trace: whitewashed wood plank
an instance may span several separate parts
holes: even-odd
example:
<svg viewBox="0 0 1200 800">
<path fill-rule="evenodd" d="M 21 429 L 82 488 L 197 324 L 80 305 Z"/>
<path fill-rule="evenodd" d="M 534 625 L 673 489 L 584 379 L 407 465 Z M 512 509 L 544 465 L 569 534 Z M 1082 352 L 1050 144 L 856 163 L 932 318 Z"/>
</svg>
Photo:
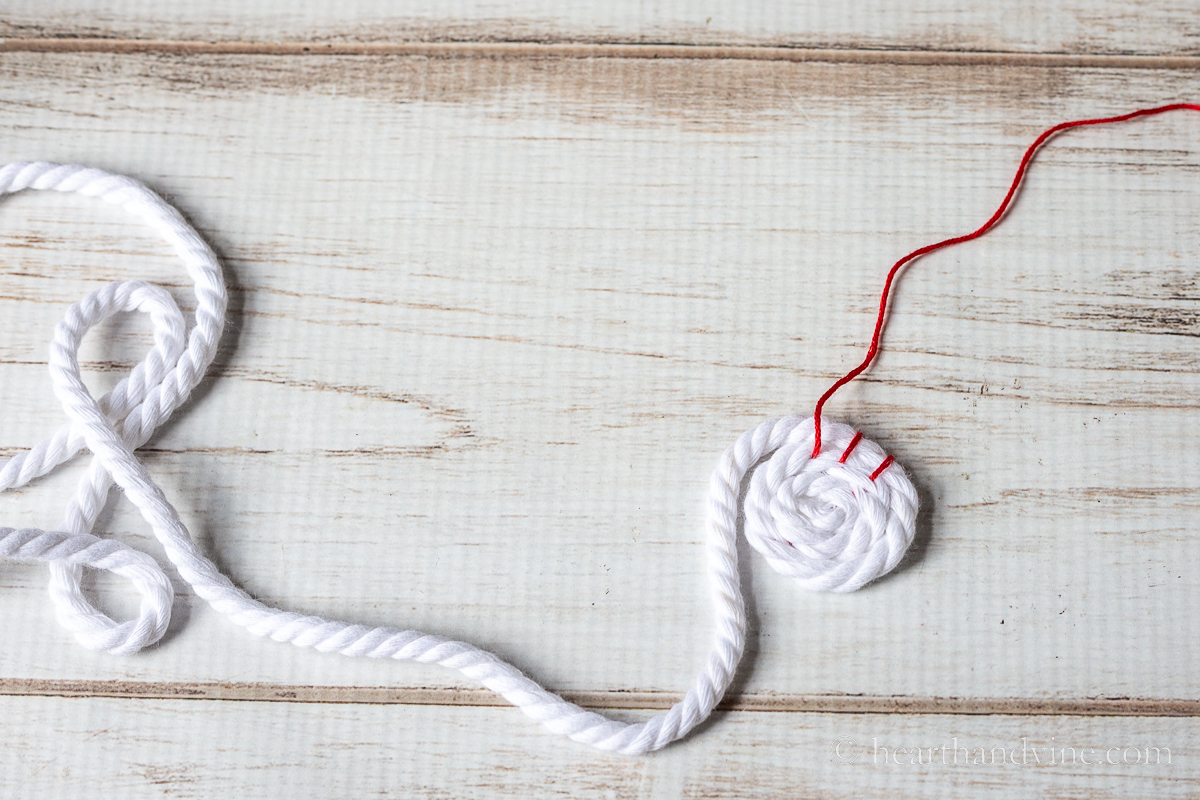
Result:
<svg viewBox="0 0 1200 800">
<path fill-rule="evenodd" d="M 0 792 L 5 796 L 93 797 L 97 786 L 123 797 L 210 797 L 229 792 L 267 798 L 335 796 L 438 797 L 791 798 L 841 796 L 893 798 L 1080 796 L 1099 798 L 1190 798 L 1200 774 L 1200 721 L 1175 719 L 1017 718 L 961 716 L 730 713 L 704 734 L 657 754 L 637 759 L 600 754 L 544 734 L 515 710 L 90 699 L 0 698 L 6 724 L 0 728 Z"/>
<path fill-rule="evenodd" d="M 201 397 L 153 443 L 145 458 L 205 548 L 247 589 L 272 603 L 363 622 L 423 627 L 490 646 L 557 690 L 682 692 L 712 636 L 700 533 L 708 470 L 737 434 L 771 415 L 808 410 L 824 386 L 860 357 L 882 273 L 895 257 L 934 238 L 973 229 L 994 208 L 1023 146 L 1047 123 L 1186 97 L 1199 87 L 1193 72 L 838 66 L 733 62 L 460 62 L 417 59 L 8 55 L 1 58 L 3 158 L 81 161 L 143 177 L 178 202 L 225 256 L 235 294 L 228 344 Z M 1043 156 L 1010 220 L 989 240 L 921 261 L 900 290 L 883 360 L 829 410 L 885 444 L 914 474 L 927 506 L 914 559 L 893 578 L 852 597 L 806 595 L 749 559 L 755 639 L 739 689 L 757 697 L 840 694 L 1029 698 L 1112 696 L 1195 698 L 1200 679 L 1197 558 L 1195 281 L 1196 119 L 1178 117 L 1071 135 Z M 186 301 L 186 283 L 163 247 L 116 211 L 65 197 L 17 196 L 0 205 L 0 305 L 5 453 L 30 444 L 60 422 L 41 365 L 51 328 L 71 300 L 101 282 L 127 276 L 166 281 Z M 83 652 L 53 625 L 38 568 L 0 566 L 4 678 L 436 687 L 464 685 L 437 668 L 350 661 L 250 639 L 182 593 L 176 632 L 154 652 L 123 660 Z M 76 471 L 3 498 L 4 523 L 53 526 Z M 101 384 L 139 356 L 142 327 L 131 321 L 89 341 Z M 157 553 L 133 511 L 117 503 L 106 528 Z M 121 588 L 98 582 L 105 604 L 129 610 Z"/>
<path fill-rule="evenodd" d="M 548 0 L 409 2 L 400 5 L 379 0 L 334 5 L 275 1 L 249 4 L 227 0 L 169 8 L 143 0 L 130 0 L 102 10 L 84 0 L 11 0 L 0 14 L 0 35 L 19 39 L 77 37 L 97 39 L 340 43 L 373 43 L 421 40 L 434 41 L 620 42 L 882 48 L 952 51 L 1195 55 L 1198 24 L 1191 4 L 1177 0 L 1063 0 L 1001 4 L 947 0 L 860 0 L 838 3 L 807 2 L 781 3 L 764 0 L 732 4 L 708 0 L 680 0 L 650 4 L 631 1 L 558 3 Z"/>
</svg>

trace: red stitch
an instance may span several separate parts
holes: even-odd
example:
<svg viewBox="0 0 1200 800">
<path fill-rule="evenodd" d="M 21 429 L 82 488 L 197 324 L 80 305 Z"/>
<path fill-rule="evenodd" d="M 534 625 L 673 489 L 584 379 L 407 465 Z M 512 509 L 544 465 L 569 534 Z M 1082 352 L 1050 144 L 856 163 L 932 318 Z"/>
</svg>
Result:
<svg viewBox="0 0 1200 800">
<path fill-rule="evenodd" d="M 1026 150 L 1007 193 L 997 210 L 983 225 L 972 233 L 948 239 L 917 249 L 897 261 L 887 275 L 880 301 L 875 327 L 866 357 L 861 363 L 833 384 L 819 399 L 814 412 L 815 440 L 812 458 L 820 454 L 822 439 L 821 417 L 824 404 L 837 390 L 863 372 L 872 362 L 878 351 L 884 325 L 889 295 L 895 278 L 903 266 L 916 258 L 943 248 L 965 242 L 982 236 L 998 222 L 1007 210 L 1019 187 L 1028 167 L 1036 152 L 1046 141 L 1058 133 L 1072 128 L 1122 122 L 1138 118 L 1183 109 L 1200 111 L 1200 105 L 1187 103 L 1177 103 L 1139 110 L 1117 116 L 1062 122 L 1044 131 Z M 890 457 L 877 472 L 882 471 L 890 461 Z"/>
<path fill-rule="evenodd" d="M 870 479 L 873 483 L 887 468 L 891 466 L 894 461 L 894 457 L 892 455 L 888 455 L 880 465 L 870 476 Z"/>
<path fill-rule="evenodd" d="M 839 459 L 839 463 L 844 464 L 851 453 L 859 443 L 863 437 L 862 432 L 857 432 Z"/>
</svg>

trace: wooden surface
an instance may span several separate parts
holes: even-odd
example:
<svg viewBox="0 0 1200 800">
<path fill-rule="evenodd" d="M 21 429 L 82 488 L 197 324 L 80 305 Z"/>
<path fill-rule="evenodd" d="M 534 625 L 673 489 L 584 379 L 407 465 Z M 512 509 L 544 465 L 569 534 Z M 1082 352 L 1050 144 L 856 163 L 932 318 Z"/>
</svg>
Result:
<svg viewBox="0 0 1200 800">
<path fill-rule="evenodd" d="M 469 4 L 395 14 L 365 2 L 341 18 L 228 4 L 168 21 L 158 7 L 132 2 L 97 17 L 66 1 L 1 11 L 0 159 L 79 161 L 140 177 L 180 206 L 223 256 L 233 299 L 222 356 L 194 399 L 142 454 L 205 550 L 248 592 L 296 610 L 464 637 L 498 652 L 553 689 L 635 720 L 668 706 L 689 686 L 712 636 L 700 530 L 709 469 L 736 435 L 771 415 L 809 411 L 820 391 L 861 357 L 881 279 L 892 260 L 919 245 L 976 228 L 996 206 L 1025 144 L 1054 121 L 1200 97 L 1194 15 L 1183 4 L 1055 4 L 1051 10 L 887 3 L 746 13 L 679 2 L 651 20 L 642 5 Z M 88 653 L 53 623 L 42 568 L 0 564 L 2 796 L 79 796 L 112 784 L 126 796 L 535 796 L 1194 796 L 1200 708 L 1197 434 L 1200 117 L 1183 115 L 1064 135 L 1041 155 L 1013 212 L 989 238 L 918 261 L 899 289 L 882 359 L 828 409 L 887 447 L 913 475 L 925 504 L 913 553 L 897 573 L 849 597 L 804 594 L 744 548 L 753 637 L 726 710 L 684 744 L 643 760 L 615 759 L 554 738 L 492 696 L 440 668 L 323 656 L 250 637 L 201 604 L 181 582 L 173 630 L 157 649 L 126 659 Z M 60 424 L 43 361 L 53 323 L 86 290 L 125 277 L 165 283 L 189 307 L 187 279 L 164 245 L 120 212 L 77 197 L 25 194 L 0 202 L 0 453 L 18 453 Z M 890 765 L 837 758 L 840 737 L 892 746 L 1020 747 L 1022 739 L 1078 748 L 1170 748 L 1170 765 Z M 147 347 L 144 321 L 124 318 L 89 336 L 85 358 L 93 387 L 111 386 Z M 54 527 L 83 462 L 3 498 L 3 524 Z M 135 511 L 115 497 L 102 529 L 162 557 Z M 135 601 L 121 584 L 97 578 L 88 585 L 106 608 L 128 615 Z M 305 55 L 307 45 L 346 44 L 343 54 Z M 646 42 L 707 45 L 695 56 Z"/>
<path fill-rule="evenodd" d="M 154 42 L 304 44 L 320 48 L 351 44 L 393 45 L 414 42 L 611 43 L 768 46 L 905 51 L 1097 55 L 1195 55 L 1200 22 L 1188 0 L 1056 0 L 997 3 L 950 0 L 849 0 L 833 3 L 750 0 L 733 4 L 716 0 L 669 0 L 652 4 L 630 0 L 556 2 L 552 0 L 417 0 L 400 4 L 381 0 L 357 0 L 339 4 L 299 3 L 282 0 L 214 0 L 167 9 L 152 0 L 123 0 L 100 9 L 87 0 L 7 0 L 0 16 L 0 36 L 16 39 L 91 39 Z"/>
</svg>

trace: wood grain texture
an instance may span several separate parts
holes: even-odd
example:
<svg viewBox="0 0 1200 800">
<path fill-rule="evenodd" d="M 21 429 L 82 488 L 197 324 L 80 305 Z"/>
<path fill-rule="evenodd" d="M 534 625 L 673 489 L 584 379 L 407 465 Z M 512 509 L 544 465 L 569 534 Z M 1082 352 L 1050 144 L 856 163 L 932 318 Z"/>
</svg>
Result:
<svg viewBox="0 0 1200 800">
<path fill-rule="evenodd" d="M 393 3 L 377 0 L 332 4 L 275 0 L 247 4 L 227 0 L 167 7 L 147 0 L 128 0 L 100 9 L 85 0 L 10 0 L 0 12 L 0 35 L 11 38 L 74 38 L 278 43 L 296 40 L 316 45 L 413 41 L 643 43 L 662 43 L 938 51 L 1103 54 L 1197 55 L 1196 38 L 1200 28 L 1193 5 L 1185 0 L 1062 0 L 991 3 L 944 0 L 854 0 L 836 3 L 784 3 L 762 0 L 731 4 L 708 0 L 677 0 L 651 4 L 625 0 L 560 3 L 549 0 L 466 0 Z"/>
<path fill-rule="evenodd" d="M 482 687 L 345 686 L 216 682 L 174 682 L 0 678 L 0 696 L 89 697 L 343 704 L 363 704 L 483 707 L 509 707 L 507 700 Z M 859 694 L 811 695 L 772 693 L 732 693 L 718 704 L 718 710 L 787 713 L 832 713 L 847 714 L 880 713 L 915 715 L 997 715 L 1039 717 L 1062 716 L 1200 717 L 1200 700 L 1117 697 L 1092 697 L 1006 698 L 923 696 L 908 695 L 885 697 Z M 663 691 L 563 691 L 564 697 L 584 708 L 663 711 L 678 702 L 679 694 Z"/>
<path fill-rule="evenodd" d="M 8 159 L 46 157 L 91 163 L 145 177 L 181 204 L 225 256 L 235 296 L 226 350 L 200 398 L 149 446 L 145 456 L 203 545 L 253 594 L 314 613 L 432 629 L 492 646 L 558 689 L 680 690 L 687 685 L 710 637 L 700 538 L 706 475 L 723 447 L 767 415 L 807 410 L 818 391 L 860 354 L 881 272 L 893 255 L 930 238 L 974 227 L 996 201 L 1020 148 L 1046 121 L 1153 102 L 1188 91 L 1191 74 L 1036 71 L 995 77 L 966 70 L 683 63 L 455 63 L 402 59 L 305 59 L 6 56 Z M 883 361 L 832 410 L 886 444 L 913 473 L 927 501 L 919 545 L 907 570 L 852 597 L 805 596 L 749 559 L 757 636 L 744 691 L 811 694 L 1190 697 L 1197 652 L 1183 637 L 1195 615 L 1193 425 L 1197 356 L 1187 253 L 1196 252 L 1194 120 L 1184 117 L 1073 135 L 1045 154 L 1006 227 L 978 245 L 926 259 L 902 285 Z M 5 427 L 6 452 L 31 444 L 58 421 L 41 362 L 49 329 L 68 301 L 102 281 L 133 276 L 170 282 L 187 301 L 178 268 L 145 230 L 81 199 L 24 195 L 4 202 L 4 381 L 17 425 Z M 45 606 L 38 568 L 4 567 L 14 643 L 0 658 L 8 677 L 456 686 L 441 670 L 320 657 L 249 639 L 185 598 L 187 628 L 145 658 L 114 660 L 63 647 Z M 11 523 L 50 525 L 72 477 L 65 474 L 6 499 Z M 135 322 L 93 338 L 90 357 L 111 381 L 145 346 Z M 129 507 L 115 503 L 108 529 L 143 545 L 148 535 Z M 65 80 L 79 93 L 37 106 Z M 939 111 L 951 86 L 957 96 L 953 123 Z M 924 664 L 940 664 L 934 693 Z"/>
<path fill-rule="evenodd" d="M 661 708 L 688 686 L 712 636 L 700 530 L 708 471 L 737 434 L 771 415 L 808 411 L 822 389 L 861 356 L 881 276 L 894 258 L 927 241 L 975 228 L 997 204 L 1023 146 L 1051 122 L 1198 96 L 1200 75 L 1188 70 L 727 61 L 8 53 L 0 57 L 0 158 L 80 161 L 141 177 L 178 204 L 224 257 L 234 298 L 226 338 L 212 377 L 143 454 L 199 542 L 237 582 L 267 602 L 356 621 L 419 627 L 487 645 L 549 685 L 600 707 Z M 1195 401 L 1200 383 L 1196 297 L 1198 119 L 1182 116 L 1064 136 L 1041 156 L 1009 220 L 986 240 L 919 261 L 901 286 L 881 362 L 829 409 L 886 446 L 913 473 L 925 506 L 914 553 L 898 573 L 854 596 L 804 595 L 744 550 L 754 632 L 732 705 L 807 713 L 728 712 L 675 760 L 600 762 L 564 792 L 700 796 L 752 786 L 764 797 L 808 786 L 932 796 L 964 781 L 996 787 L 995 775 L 838 772 L 812 748 L 885 718 L 812 715 L 811 710 L 886 711 L 893 731 L 965 730 L 1006 741 L 1068 729 L 1099 740 L 1139 730 L 1169 734 L 1194 754 L 1194 721 L 922 716 L 957 704 L 970 713 L 1192 713 L 1200 684 Z M 442 706 L 479 693 L 440 668 L 326 657 L 249 637 L 181 591 L 172 633 L 154 651 L 124 660 L 84 652 L 52 623 L 41 568 L 0 564 L 0 693 L 130 693 L 102 701 L 7 696 L 8 744 L 71 709 L 87 709 L 70 732 L 86 765 L 75 785 L 49 768 L 16 787 L 93 785 L 97 769 L 124 770 L 130 791 L 149 792 L 155 775 L 191 792 L 172 767 L 197 719 L 254 721 L 306 739 L 294 761 L 196 762 L 197 796 L 253 778 L 281 797 L 312 747 L 362 760 L 397 730 L 429 755 L 391 759 L 362 785 L 478 797 L 519 790 L 421 773 L 439 751 L 455 765 L 525 763 L 553 751 L 544 773 L 520 772 L 521 787 L 597 756 L 544 735 L 512 710 Z M 163 244 L 120 212 L 74 197 L 22 195 L 0 202 L 0 379 L 5 397 L 0 453 L 17 453 L 60 423 L 43 362 L 52 326 L 73 299 L 106 281 L 135 277 L 165 283 L 186 306 L 187 281 Z M 1185 771 L 1115 778 L 1028 769 L 1010 790 L 1135 796 L 1188 791 Z M 111 386 L 147 347 L 144 322 L 123 318 L 88 337 L 85 356 L 92 386 Z M 79 465 L 0 500 L 4 524 L 55 526 Z M 129 747 L 143 728 L 163 742 L 142 777 L 83 742 Z M 103 529 L 162 557 L 134 511 L 115 499 Z M 346 706 L 217 702 L 248 685 L 279 700 L 354 700 Z M 131 610 L 126 587 L 98 579 L 89 586 L 109 609 Z M 133 698 L 185 696 L 191 686 L 212 693 L 204 703 Z"/>
<path fill-rule="evenodd" d="M 90 53 L 186 56 L 236 55 L 265 56 L 360 56 L 417 57 L 459 60 L 463 59 L 510 60 L 683 59 L 690 60 L 815 62 L 825 64 L 878 64 L 891 66 L 988 67 L 1103 69 L 1200 70 L 1200 57 L 1189 55 L 1090 54 L 912 50 L 888 50 L 853 48 L 811 48 L 756 46 L 602 43 L 476 42 L 344 42 L 315 45 L 306 41 L 282 42 L 226 42 L 100 38 L 0 38 L 0 53 Z"/>
<path fill-rule="evenodd" d="M 94 699 L 45 699 L 0 697 L 0 710 L 10 722 L 0 729 L 5 796 L 94 797 L 96 785 L 123 797 L 206 798 L 228 793 L 268 797 L 352 796 L 461 798 L 536 797 L 660 798 L 885 796 L 895 798 L 998 797 L 1191 798 L 1200 773 L 1200 722 L 1156 719 L 1004 718 L 880 715 L 725 713 L 700 738 L 637 760 L 596 753 L 545 736 L 516 710 L 420 707 L 338 706 Z"/>
</svg>

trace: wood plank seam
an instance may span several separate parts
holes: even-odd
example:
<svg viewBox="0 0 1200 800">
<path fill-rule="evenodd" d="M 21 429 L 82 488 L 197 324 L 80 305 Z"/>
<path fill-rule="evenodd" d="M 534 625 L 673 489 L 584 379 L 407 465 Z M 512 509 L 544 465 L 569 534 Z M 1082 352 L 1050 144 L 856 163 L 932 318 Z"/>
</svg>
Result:
<svg viewBox="0 0 1200 800">
<path fill-rule="evenodd" d="M 466 42 L 325 43 L 296 42 L 264 43 L 247 41 L 233 42 L 205 42 L 94 38 L 30 39 L 0 39 L 0 52 L 91 53 L 138 54 L 303 56 L 309 55 L 368 56 L 420 56 L 432 58 L 515 59 L 633 59 L 726 60 L 876 64 L 911 66 L 961 66 L 1180 70 L 1191 71 L 1200 69 L 1200 56 L 1085 55 L 991 51 L 781 47 L 775 46 L 608 43 Z"/>
<path fill-rule="evenodd" d="M 0 696 L 92 697 L 305 703 L 509 707 L 508 703 L 488 690 L 471 688 L 397 688 L 374 686 L 331 686 L 217 682 L 157 682 L 0 678 Z M 1095 697 L 1071 698 L 1021 698 L 987 697 L 769 694 L 749 694 L 725 699 L 717 708 L 726 711 L 817 713 L 953 715 L 1200 717 L 1200 700 L 1175 698 Z M 561 693 L 572 702 L 593 709 L 658 710 L 669 709 L 677 697 L 675 693 L 652 691 L 582 691 Z"/>
</svg>

